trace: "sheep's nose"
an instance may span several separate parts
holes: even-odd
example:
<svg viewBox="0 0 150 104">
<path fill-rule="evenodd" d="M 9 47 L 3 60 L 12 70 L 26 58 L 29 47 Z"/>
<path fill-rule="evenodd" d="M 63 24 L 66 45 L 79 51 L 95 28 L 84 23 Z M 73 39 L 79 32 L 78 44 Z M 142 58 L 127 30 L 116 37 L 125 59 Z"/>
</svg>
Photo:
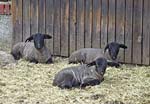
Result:
<svg viewBox="0 0 150 104">
<path fill-rule="evenodd" d="M 117 58 L 114 56 L 111 58 L 114 60 Z"/>
<path fill-rule="evenodd" d="M 35 47 L 38 49 L 41 49 L 41 45 L 39 44 L 38 43 Z"/>
<path fill-rule="evenodd" d="M 38 44 L 38 47 L 40 47 L 40 44 Z"/>
<path fill-rule="evenodd" d="M 101 72 L 102 75 L 104 75 L 104 72 Z"/>
</svg>

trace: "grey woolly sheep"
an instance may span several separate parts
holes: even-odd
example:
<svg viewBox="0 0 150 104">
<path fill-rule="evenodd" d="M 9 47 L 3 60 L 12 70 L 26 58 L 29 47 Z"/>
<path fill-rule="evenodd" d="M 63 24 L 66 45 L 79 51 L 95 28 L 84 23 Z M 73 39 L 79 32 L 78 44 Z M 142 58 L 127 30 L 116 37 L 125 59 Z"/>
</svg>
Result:
<svg viewBox="0 0 150 104">
<path fill-rule="evenodd" d="M 103 57 L 110 61 L 114 60 L 113 61 L 117 59 L 117 56 L 119 52 L 119 49 L 122 48 L 126 49 L 128 47 L 123 44 L 121 44 L 114 42 L 110 42 L 112 43 L 107 44 L 105 48 L 106 49 L 91 48 L 86 48 L 80 49 L 72 53 L 69 58 L 69 63 L 89 63 L 96 59 L 96 58 Z M 109 49 L 108 50 L 108 51 L 105 50 Z"/>
<path fill-rule="evenodd" d="M 12 51 L 11 49 L 11 54 L 13 55 L 16 60 L 18 60 L 23 57 L 24 58 L 29 61 L 31 62 L 38 63 L 52 63 L 52 58 L 50 53 L 48 49 L 45 45 L 44 43 L 44 39 L 51 39 L 52 37 L 46 34 L 37 33 L 33 35 L 28 38 L 27 38 L 25 42 L 20 42 L 13 46 Z M 34 42 L 34 43 L 29 41 L 33 40 Z M 30 42 L 27 42 L 28 41 Z"/>
<path fill-rule="evenodd" d="M 0 51 L 0 66 L 4 66 L 12 64 L 15 64 L 16 62 L 14 58 L 11 54 L 8 53 L 3 51 Z"/>
<path fill-rule="evenodd" d="M 104 58 L 99 58 L 94 61 L 88 64 L 83 64 L 78 66 L 65 68 L 63 69 L 55 75 L 55 77 L 53 83 L 54 86 L 57 86 L 63 89 L 64 88 L 80 87 L 79 86 L 82 88 L 87 86 L 90 85 L 92 86 L 100 84 L 104 79 L 103 76 L 104 76 L 107 65 L 107 60 Z"/>
</svg>

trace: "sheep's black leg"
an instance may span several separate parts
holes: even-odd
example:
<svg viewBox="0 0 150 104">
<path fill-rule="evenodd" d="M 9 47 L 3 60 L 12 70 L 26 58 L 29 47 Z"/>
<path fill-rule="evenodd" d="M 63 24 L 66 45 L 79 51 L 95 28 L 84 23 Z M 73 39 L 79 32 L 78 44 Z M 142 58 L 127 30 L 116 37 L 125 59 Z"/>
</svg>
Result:
<svg viewBox="0 0 150 104">
<path fill-rule="evenodd" d="M 108 66 L 115 67 L 117 68 L 121 66 L 120 65 L 118 62 L 108 62 L 108 64 L 107 62 Z"/>
<path fill-rule="evenodd" d="M 62 89 L 68 89 L 72 88 L 72 80 L 70 79 L 66 79 L 59 85 L 57 86 L 60 87 Z"/>
<path fill-rule="evenodd" d="M 50 64 L 53 63 L 52 58 L 49 58 L 46 63 L 46 64 Z"/>
<path fill-rule="evenodd" d="M 35 59 L 30 60 L 31 63 L 33 63 L 37 64 L 39 62 Z"/>
<path fill-rule="evenodd" d="M 97 79 L 88 78 L 84 79 L 81 85 L 81 87 L 85 87 L 91 85 L 92 86 L 100 84 L 100 81 Z"/>
<path fill-rule="evenodd" d="M 58 86 L 63 89 L 68 89 L 72 88 L 72 84 L 71 80 L 66 80 L 60 85 Z"/>
<path fill-rule="evenodd" d="M 104 80 L 104 78 L 102 78 L 100 82 L 103 82 Z"/>
<path fill-rule="evenodd" d="M 74 78 L 72 74 L 68 73 L 64 73 L 66 74 L 63 74 L 61 78 L 58 80 L 60 80 L 58 86 L 59 87 L 63 89 L 67 88 L 68 89 L 72 88 L 73 86 L 73 78 Z"/>
<path fill-rule="evenodd" d="M 84 64 L 84 61 L 82 61 L 78 62 L 82 65 Z"/>
</svg>

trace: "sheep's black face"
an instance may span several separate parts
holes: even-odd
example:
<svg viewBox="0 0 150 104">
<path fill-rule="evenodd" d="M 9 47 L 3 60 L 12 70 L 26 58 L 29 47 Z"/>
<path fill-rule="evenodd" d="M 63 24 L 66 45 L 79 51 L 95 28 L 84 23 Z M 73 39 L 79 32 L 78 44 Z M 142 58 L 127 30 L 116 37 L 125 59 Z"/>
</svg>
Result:
<svg viewBox="0 0 150 104">
<path fill-rule="evenodd" d="M 107 60 L 104 58 L 99 58 L 94 61 L 88 64 L 87 65 L 87 66 L 91 66 L 96 65 L 96 71 L 99 73 L 103 74 L 104 76 L 105 72 L 105 71 L 107 67 Z"/>
<path fill-rule="evenodd" d="M 44 35 L 40 34 L 37 34 L 33 36 L 34 44 L 36 49 L 42 49 L 44 45 Z"/>
<path fill-rule="evenodd" d="M 107 48 L 108 49 L 109 54 L 112 60 L 116 60 L 119 52 L 119 49 L 122 48 L 126 49 L 128 47 L 123 44 L 120 44 L 115 42 L 111 42 L 113 43 L 109 43 L 105 48 L 105 52 Z"/>
<path fill-rule="evenodd" d="M 35 48 L 39 50 L 43 48 L 44 46 L 44 39 L 51 39 L 52 37 L 46 34 L 37 33 L 31 36 L 32 37 L 27 38 L 25 42 L 29 41 L 34 40 L 34 44 Z"/>
<path fill-rule="evenodd" d="M 98 58 L 98 60 L 97 58 L 95 62 L 96 64 L 96 70 L 99 74 L 100 73 L 104 75 L 107 67 L 107 60 L 104 58 Z"/>
<path fill-rule="evenodd" d="M 112 60 L 116 60 L 119 52 L 120 47 L 119 44 L 115 43 L 111 43 L 109 46 L 108 50 L 111 58 Z"/>
</svg>

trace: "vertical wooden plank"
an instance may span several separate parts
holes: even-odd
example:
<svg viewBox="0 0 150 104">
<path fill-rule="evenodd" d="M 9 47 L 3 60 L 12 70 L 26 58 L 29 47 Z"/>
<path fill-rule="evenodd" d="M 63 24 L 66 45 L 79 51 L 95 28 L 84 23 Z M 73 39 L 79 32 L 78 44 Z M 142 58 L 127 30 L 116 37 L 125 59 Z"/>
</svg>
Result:
<svg viewBox="0 0 150 104">
<path fill-rule="evenodd" d="M 52 36 L 52 39 L 47 40 L 47 44 L 46 45 L 49 49 L 52 55 L 53 53 L 53 42 L 54 38 L 53 34 L 53 30 L 54 16 L 54 4 L 53 0 L 46 0 L 46 34 L 48 34 Z"/>
<path fill-rule="evenodd" d="M 86 48 L 90 48 L 91 46 L 91 42 L 92 44 L 91 39 L 92 25 L 92 0 L 85 0 L 85 29 L 84 27 L 85 33 L 85 46 Z"/>
<path fill-rule="evenodd" d="M 108 27 L 108 0 L 102 0 L 102 14 L 101 27 L 101 48 L 103 48 L 107 45 L 107 41 Z"/>
<path fill-rule="evenodd" d="M 69 46 L 70 54 L 76 50 L 76 43 L 77 45 L 76 38 L 76 0 L 70 0 L 70 2 L 69 9 L 70 7 L 69 12 L 69 41 L 70 39 Z"/>
<path fill-rule="evenodd" d="M 77 49 L 84 48 L 84 0 L 77 0 L 77 25 L 76 30 L 77 28 L 76 32 L 77 30 Z"/>
<path fill-rule="evenodd" d="M 126 15 L 125 19 L 126 17 L 125 26 L 125 46 L 126 44 L 128 48 L 125 50 L 125 63 L 132 63 L 132 24 L 133 18 L 132 20 L 133 12 L 133 0 L 126 0 Z"/>
<path fill-rule="evenodd" d="M 95 48 L 100 48 L 100 44 L 101 42 L 100 38 L 101 28 L 101 8 L 102 4 L 101 6 L 101 0 L 93 0 L 93 17 L 91 18 L 93 18 L 92 22 L 93 20 L 92 33 L 92 47 Z"/>
<path fill-rule="evenodd" d="M 141 64 L 141 51 L 142 37 L 142 7 L 143 3 L 142 5 L 142 0 L 134 0 L 134 5 L 133 20 L 133 63 L 136 64 Z"/>
<path fill-rule="evenodd" d="M 22 0 L 15 0 L 16 2 L 15 1 L 16 5 L 14 5 L 15 7 L 14 6 L 15 10 L 14 9 L 15 13 L 15 18 L 14 22 L 13 33 L 12 37 L 14 41 L 13 40 L 13 44 L 17 44 L 15 43 L 23 41 L 22 40 L 22 28 L 23 30 L 22 25 L 22 7 L 23 3 L 22 5 Z"/>
<path fill-rule="evenodd" d="M 54 15 L 54 38 L 53 36 L 54 40 L 54 55 L 60 55 L 60 13 L 61 15 L 60 11 L 61 13 L 60 8 L 61 3 L 60 5 L 60 0 L 54 0 L 54 12 L 55 10 Z"/>
<path fill-rule="evenodd" d="M 39 11 L 38 16 L 39 14 L 38 18 L 39 16 L 38 20 L 39 22 L 38 26 L 39 24 L 38 29 L 40 33 L 45 33 L 46 29 L 45 28 L 45 0 L 39 0 Z"/>
<path fill-rule="evenodd" d="M 17 43 L 17 42 L 21 42 L 22 40 L 22 7 L 23 3 L 22 5 L 22 0 L 14 0 L 13 3 L 13 32 L 12 36 L 13 40 L 12 43 L 13 45 Z"/>
<path fill-rule="evenodd" d="M 69 11 L 69 0 L 61 0 L 61 56 L 68 56 L 68 25 Z"/>
<path fill-rule="evenodd" d="M 29 36 L 30 38 L 30 0 L 23 0 L 23 41 L 25 41 Z"/>
<path fill-rule="evenodd" d="M 108 43 L 116 41 L 115 40 L 115 31 L 116 27 L 114 26 L 116 26 L 115 21 L 116 23 L 116 0 L 109 0 L 109 19 L 108 32 Z"/>
<path fill-rule="evenodd" d="M 17 32 L 16 37 L 16 41 L 19 42 L 23 40 L 22 32 L 23 30 L 22 23 L 23 25 L 22 11 L 23 1 L 21 0 L 17 0 L 17 4 L 16 7 L 17 11 L 16 12 L 17 16 L 16 20 L 17 18 L 16 24 L 17 22 L 17 28 L 16 26 L 17 31 L 16 34 Z"/>
<path fill-rule="evenodd" d="M 15 43 L 15 38 L 16 30 L 15 32 L 16 26 L 16 0 L 12 0 L 12 23 L 13 27 L 12 36 L 12 46 L 10 47 L 14 47 L 13 46 L 16 42 Z"/>
<path fill-rule="evenodd" d="M 124 28 L 125 24 L 125 0 L 117 0 L 117 4 L 116 7 L 117 5 L 116 12 L 116 42 L 124 44 L 124 36 L 125 26 Z M 118 55 L 118 59 L 120 62 L 124 62 L 124 50 L 121 48 Z"/>
<path fill-rule="evenodd" d="M 144 6 L 143 10 L 144 8 L 143 19 L 143 58 L 142 56 L 143 59 L 142 64 L 149 65 L 150 65 L 150 6 L 149 8 L 150 4 L 150 0 L 144 0 Z"/>
<path fill-rule="evenodd" d="M 38 0 L 31 0 L 31 6 L 30 10 L 31 8 L 30 13 L 30 22 L 31 30 L 30 28 L 31 35 L 32 35 L 38 32 Z"/>
</svg>

